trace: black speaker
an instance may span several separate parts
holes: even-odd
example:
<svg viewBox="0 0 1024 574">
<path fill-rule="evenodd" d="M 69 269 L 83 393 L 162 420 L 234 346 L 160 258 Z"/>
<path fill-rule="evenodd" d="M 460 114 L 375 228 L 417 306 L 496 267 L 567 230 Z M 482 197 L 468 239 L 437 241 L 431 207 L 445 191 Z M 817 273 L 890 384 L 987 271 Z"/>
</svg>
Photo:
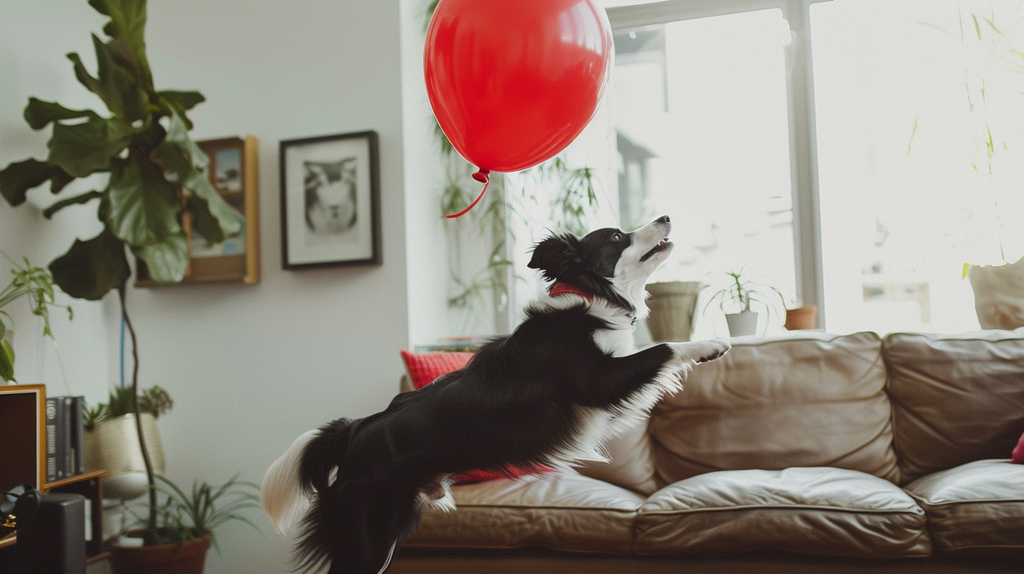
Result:
<svg viewBox="0 0 1024 574">
<path fill-rule="evenodd" d="M 85 519 L 85 497 L 76 494 L 54 493 L 43 495 L 34 514 L 27 524 L 19 524 L 15 548 L 19 574 L 86 574 Z"/>
</svg>

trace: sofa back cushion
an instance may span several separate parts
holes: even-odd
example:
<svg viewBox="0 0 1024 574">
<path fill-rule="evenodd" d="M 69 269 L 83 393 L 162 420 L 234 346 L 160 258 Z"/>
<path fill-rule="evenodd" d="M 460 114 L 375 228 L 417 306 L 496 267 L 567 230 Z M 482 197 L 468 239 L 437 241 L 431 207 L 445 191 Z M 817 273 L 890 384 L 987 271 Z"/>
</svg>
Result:
<svg viewBox="0 0 1024 574">
<path fill-rule="evenodd" d="M 894 411 L 894 436 L 903 481 L 908 482 L 929 473 L 988 458 L 1008 459 L 1024 428 L 1024 328 L 1013 331 L 989 331 L 951 336 L 912 334 L 892 334 L 883 341 L 883 355 L 889 371 L 889 391 Z"/>
<path fill-rule="evenodd" d="M 750 469 L 778 470 L 799 466 L 829 466 L 864 472 L 890 480 L 898 478 L 896 460 L 892 445 L 891 405 L 884 391 L 886 374 L 880 354 L 880 339 L 871 332 L 844 336 L 805 334 L 775 338 L 734 338 L 732 350 L 722 359 L 698 366 L 690 375 L 683 391 L 660 402 L 652 413 L 650 428 L 654 446 L 655 467 L 659 481 L 664 485 L 710 471 Z"/>
</svg>

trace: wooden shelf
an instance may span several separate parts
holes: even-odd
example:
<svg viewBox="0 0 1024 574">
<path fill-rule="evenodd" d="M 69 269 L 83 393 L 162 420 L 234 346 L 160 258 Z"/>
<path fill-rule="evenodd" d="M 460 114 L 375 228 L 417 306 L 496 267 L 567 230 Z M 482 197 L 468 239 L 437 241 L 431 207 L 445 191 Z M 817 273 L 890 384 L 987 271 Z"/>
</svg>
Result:
<svg viewBox="0 0 1024 574">
<path fill-rule="evenodd" d="M 87 539 L 86 550 L 89 562 L 101 560 L 103 531 L 102 520 L 102 483 L 104 471 L 84 473 L 51 483 L 45 483 L 46 469 L 45 406 L 46 402 L 45 385 L 5 385 L 0 387 L 0 428 L 3 438 L 0 442 L 0 490 L 9 490 L 22 484 L 30 484 L 44 493 L 55 492 L 79 494 L 85 497 L 89 503 L 88 515 L 91 540 Z M 16 534 L 12 532 L 0 539 L 0 559 L 7 548 L 16 544 Z"/>
</svg>

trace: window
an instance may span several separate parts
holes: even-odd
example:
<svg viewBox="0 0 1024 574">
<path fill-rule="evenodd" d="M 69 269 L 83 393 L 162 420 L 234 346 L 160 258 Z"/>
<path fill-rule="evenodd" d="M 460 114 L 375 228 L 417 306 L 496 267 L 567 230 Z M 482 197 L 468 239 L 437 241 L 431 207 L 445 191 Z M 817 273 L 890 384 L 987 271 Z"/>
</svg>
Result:
<svg viewBox="0 0 1024 574">
<path fill-rule="evenodd" d="M 952 332 L 978 329 L 969 282 L 962 279 L 963 263 L 1012 262 L 1024 254 L 1024 234 L 1003 234 L 994 251 L 981 232 L 1024 223 L 1024 47 L 1024 10 L 1016 0 L 734 0 L 722 2 L 606 0 L 615 38 L 617 60 L 601 111 L 570 151 L 596 167 L 604 197 L 614 197 L 623 227 L 633 227 L 663 213 L 674 217 L 677 252 L 653 280 L 713 280 L 728 271 L 739 271 L 779 288 L 790 302 L 818 303 L 827 330 L 832 332 L 914 330 Z M 697 338 L 728 335 L 708 314 L 695 334 Z M 779 329 L 778 316 L 766 332 Z"/>
<path fill-rule="evenodd" d="M 811 8 L 819 174 L 823 283 L 829 330 L 915 330 L 952 332 L 978 329 L 970 283 L 962 278 L 964 263 L 993 264 L 1020 257 L 1021 236 L 987 237 L 989 233 L 1024 213 L 1024 171 L 1021 166 L 1024 72 L 1024 40 L 1016 30 L 1024 20 L 1019 1 L 956 2 L 858 0 L 817 4 Z"/>
</svg>

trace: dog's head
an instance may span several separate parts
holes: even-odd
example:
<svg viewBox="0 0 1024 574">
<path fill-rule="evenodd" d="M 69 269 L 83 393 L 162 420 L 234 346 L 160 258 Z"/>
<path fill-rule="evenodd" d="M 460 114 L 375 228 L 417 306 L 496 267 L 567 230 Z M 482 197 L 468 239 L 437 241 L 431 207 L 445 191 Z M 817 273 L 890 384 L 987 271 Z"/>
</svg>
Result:
<svg viewBox="0 0 1024 574">
<path fill-rule="evenodd" d="M 632 312 L 643 304 L 647 279 L 671 252 L 674 245 L 668 239 L 671 229 L 669 217 L 663 216 L 635 231 L 628 233 L 612 228 L 599 229 L 579 238 L 571 234 L 553 235 L 537 244 L 528 267 L 541 270 L 545 279 L 555 283 L 564 283 L 605 299 L 612 303 Z"/>
</svg>

